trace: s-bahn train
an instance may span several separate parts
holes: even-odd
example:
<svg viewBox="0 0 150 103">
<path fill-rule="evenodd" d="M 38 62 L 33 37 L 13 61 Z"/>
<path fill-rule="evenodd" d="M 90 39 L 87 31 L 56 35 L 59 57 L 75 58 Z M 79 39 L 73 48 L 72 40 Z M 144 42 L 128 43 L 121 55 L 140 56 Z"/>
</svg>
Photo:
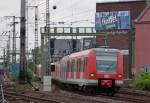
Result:
<svg viewBox="0 0 150 103">
<path fill-rule="evenodd" d="M 109 93 L 115 93 L 115 91 L 119 89 L 123 83 L 123 56 L 121 50 L 116 49 L 104 48 L 93 48 L 87 50 L 75 53 L 73 53 L 69 55 L 64 57 L 59 61 L 52 63 L 51 65 L 54 71 L 52 73 L 52 81 L 53 81 L 68 87 L 68 88 L 72 87 L 73 88 L 77 88 L 89 93 L 90 92 L 100 90 L 104 90 L 108 92 Z"/>
</svg>

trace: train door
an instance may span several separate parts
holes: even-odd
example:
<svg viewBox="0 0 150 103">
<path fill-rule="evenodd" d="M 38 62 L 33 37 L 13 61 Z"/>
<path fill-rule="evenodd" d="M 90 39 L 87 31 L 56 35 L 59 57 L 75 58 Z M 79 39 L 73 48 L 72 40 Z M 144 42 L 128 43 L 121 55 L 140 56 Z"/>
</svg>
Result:
<svg viewBox="0 0 150 103">
<path fill-rule="evenodd" d="M 63 79 L 66 79 L 66 62 L 64 60 L 63 65 Z"/>
<path fill-rule="evenodd" d="M 86 79 L 87 79 L 88 75 L 88 72 L 87 74 L 88 71 L 88 67 L 87 69 L 88 65 L 87 67 L 88 58 L 86 57 L 84 57 L 84 63 L 83 74 L 83 78 Z"/>
<path fill-rule="evenodd" d="M 81 63 L 80 67 L 81 65 L 80 70 L 80 80 L 83 80 L 83 76 L 84 68 L 84 58 L 81 58 Z"/>
</svg>

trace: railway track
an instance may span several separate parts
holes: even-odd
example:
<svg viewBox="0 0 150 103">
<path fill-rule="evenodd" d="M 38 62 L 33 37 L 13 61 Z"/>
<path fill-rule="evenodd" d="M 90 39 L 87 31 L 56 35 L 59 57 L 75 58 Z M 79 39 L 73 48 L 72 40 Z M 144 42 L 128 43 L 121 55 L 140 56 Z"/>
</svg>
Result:
<svg viewBox="0 0 150 103">
<path fill-rule="evenodd" d="M 32 101 L 36 103 L 79 103 L 77 102 L 82 103 L 150 103 L 150 95 L 146 93 L 144 93 L 134 92 L 127 89 L 126 90 L 122 90 L 113 97 L 111 96 L 107 96 L 102 94 L 90 95 L 84 95 L 84 93 L 83 92 L 79 92 L 74 90 L 70 91 L 71 90 L 63 90 L 59 88 L 55 88 L 57 89 L 53 91 L 55 92 L 50 93 L 37 91 L 28 91 L 18 90 L 16 91 L 13 89 L 9 89 L 7 88 L 5 92 L 7 95 L 14 95 L 16 94 L 15 92 L 17 92 L 17 94 L 17 96 L 19 92 L 19 94 L 21 99 L 26 99 L 28 101 Z M 21 93 L 23 94 L 20 95 L 20 93 Z M 6 93 L 6 92 L 10 92 L 8 93 Z"/>
<path fill-rule="evenodd" d="M 108 96 L 105 94 L 97 93 L 96 95 L 90 96 L 89 97 L 89 98 L 94 97 L 91 99 L 99 100 L 103 98 L 104 102 L 106 99 L 108 100 L 112 99 L 110 100 L 115 101 L 116 99 L 116 102 L 113 102 L 111 103 L 117 103 L 117 102 L 124 103 L 150 103 L 150 95 L 145 93 L 138 92 L 134 92 L 129 90 L 123 90 L 125 91 L 121 91 L 121 92 L 116 94 L 116 95 L 112 97 L 113 96 Z M 71 92 L 74 93 L 84 95 L 84 93 L 82 92 L 78 92 L 74 91 L 76 92 Z M 105 101 L 108 103 L 110 103 L 110 101 Z"/>
<path fill-rule="evenodd" d="M 141 92 L 137 91 L 133 91 L 129 89 L 123 89 L 125 90 L 121 90 L 116 96 L 125 100 L 126 101 L 132 102 L 135 103 L 150 103 L 150 92 L 145 92 L 139 91 Z"/>
<path fill-rule="evenodd" d="M 35 92 L 18 90 L 14 92 L 14 89 L 6 89 L 8 90 L 3 93 L 7 95 L 5 96 L 11 96 L 15 97 L 14 96 L 20 99 L 20 100 L 27 101 L 27 102 L 31 101 L 35 103 L 109 103 L 107 102 L 102 101 L 104 100 L 90 99 L 87 97 L 80 95 L 71 95 L 65 92 L 63 93 L 61 92 L 56 94 L 58 95 L 55 95 L 54 93 L 54 95 L 50 93 L 45 93 L 38 91 Z M 29 93 L 30 92 L 29 96 L 28 94 L 27 96 L 27 92 Z M 51 100 L 48 98 L 52 98 L 52 100 Z M 21 92 L 23 94 L 20 94 Z M 47 98 L 47 99 L 43 99 L 46 98 Z M 19 91 L 20 93 L 18 93 Z"/>
<path fill-rule="evenodd" d="M 121 92 L 119 93 L 124 94 L 131 94 L 137 96 L 139 96 L 150 97 L 150 92 L 146 91 L 134 90 L 134 91 L 130 89 L 125 88 L 119 91 Z"/>
<path fill-rule="evenodd" d="M 118 93 L 114 95 L 116 96 L 113 97 L 100 94 L 101 95 L 97 95 L 97 99 L 99 97 L 107 98 L 110 99 L 110 98 L 114 100 L 125 101 L 123 102 L 132 103 L 150 103 L 150 94 L 145 92 L 136 92 L 138 91 L 135 92 L 129 89 L 125 89 L 123 90 L 122 90 Z"/>
<path fill-rule="evenodd" d="M 41 103 L 62 103 L 56 100 L 43 98 L 33 96 L 25 94 L 23 94 L 11 91 L 4 91 L 4 95 L 8 98 L 8 97 L 17 98 L 17 100 L 20 100 L 28 102 Z"/>
<path fill-rule="evenodd" d="M 136 96 L 131 94 L 119 94 L 118 93 L 117 98 L 119 98 L 119 100 L 121 100 L 133 103 L 150 103 L 150 99 L 147 97 Z"/>
</svg>

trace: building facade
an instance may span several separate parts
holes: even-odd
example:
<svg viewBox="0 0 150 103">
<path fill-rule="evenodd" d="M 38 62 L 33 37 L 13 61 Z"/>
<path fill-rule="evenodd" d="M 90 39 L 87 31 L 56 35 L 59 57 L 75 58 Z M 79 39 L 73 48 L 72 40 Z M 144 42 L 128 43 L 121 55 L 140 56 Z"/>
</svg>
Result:
<svg viewBox="0 0 150 103">
<path fill-rule="evenodd" d="M 97 36 L 96 41 L 97 44 L 102 45 L 106 45 L 110 47 L 111 48 L 115 48 L 123 50 L 129 50 L 129 54 L 128 56 L 126 55 L 124 59 L 125 62 L 124 67 L 124 71 L 127 76 L 127 77 L 131 77 L 131 75 L 134 70 L 132 70 L 134 67 L 134 34 L 131 33 L 133 30 L 135 23 L 134 25 L 134 20 L 137 19 L 137 18 L 144 9 L 145 9 L 146 5 L 146 0 L 135 0 L 129 1 L 125 0 L 125 1 L 114 2 L 98 3 L 96 5 L 96 12 L 116 12 L 125 11 L 130 12 L 130 25 L 131 29 L 125 30 L 122 29 L 118 30 L 114 30 L 111 32 L 107 32 L 110 30 L 105 29 L 107 37 L 105 36 Z M 107 20 L 110 21 L 114 20 L 114 18 L 110 20 L 111 19 Z"/>
<path fill-rule="evenodd" d="M 135 72 L 137 73 L 141 70 L 139 69 L 145 68 L 149 68 L 150 70 L 150 45 L 149 47 L 150 41 L 150 6 L 147 6 L 139 16 L 136 21 L 135 28 Z"/>
</svg>

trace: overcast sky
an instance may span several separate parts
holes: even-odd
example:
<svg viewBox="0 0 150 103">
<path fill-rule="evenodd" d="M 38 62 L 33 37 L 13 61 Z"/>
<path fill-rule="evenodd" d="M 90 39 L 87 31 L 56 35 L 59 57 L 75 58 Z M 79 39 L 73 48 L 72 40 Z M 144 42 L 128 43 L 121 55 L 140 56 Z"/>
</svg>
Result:
<svg viewBox="0 0 150 103">
<path fill-rule="evenodd" d="M 119 0 L 50 0 L 50 9 L 54 5 L 58 6 L 56 10 L 50 10 L 51 14 L 51 22 L 65 22 L 66 27 L 67 26 L 71 26 L 71 21 L 72 23 L 73 21 L 72 26 L 94 26 L 95 24 L 94 25 L 96 6 L 96 2 L 100 2 L 117 1 L 121 1 Z M 10 15 L 20 16 L 20 1 L 22 0 L 0 0 L 0 22 L 2 22 L 6 23 L 6 20 L 2 17 L 7 16 L 12 16 Z M 31 6 L 35 5 L 35 1 L 39 6 L 39 20 L 40 26 L 43 26 L 44 24 L 45 2 L 46 0 L 29 0 L 29 5 Z M 34 31 L 30 30 L 29 41 L 30 48 L 33 48 L 34 46 Z M 31 8 L 29 13 L 30 17 L 30 22 L 34 23 L 33 22 L 34 18 L 34 10 L 32 9 Z M 3 25 L 0 24 L 0 35 L 6 28 L 6 30 L 9 28 L 7 28 Z M 29 25 L 32 30 L 33 28 L 33 24 L 30 24 L 32 25 Z M 17 49 L 19 46 L 19 41 L 16 42 L 18 42 Z M 4 45 L 3 44 L 1 45 L 0 43 L 0 46 Z M 0 39 L 1 41 L 2 39 L 2 38 Z M 39 40 L 40 42 L 40 37 Z M 129 1 L 131 0 L 127 0 Z M 55 26 L 57 26 L 56 24 Z M 8 21 L 7 22 L 8 24 Z"/>
</svg>

